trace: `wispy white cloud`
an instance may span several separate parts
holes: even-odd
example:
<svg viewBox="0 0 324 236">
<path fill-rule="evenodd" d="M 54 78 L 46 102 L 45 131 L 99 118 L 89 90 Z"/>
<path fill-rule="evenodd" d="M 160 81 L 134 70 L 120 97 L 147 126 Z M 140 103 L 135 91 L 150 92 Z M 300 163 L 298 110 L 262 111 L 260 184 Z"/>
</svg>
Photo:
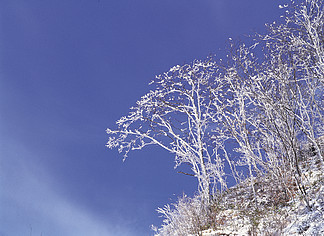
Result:
<svg viewBox="0 0 324 236">
<path fill-rule="evenodd" d="M 70 199 L 65 196 L 60 195 L 54 183 L 40 164 L 33 163 L 32 155 L 35 153 L 30 153 L 20 146 L 16 144 L 0 150 L 0 184 L 1 188 L 0 193 L 0 224 L 2 228 L 0 230 L 0 236 L 8 235 L 13 236 L 28 235 L 37 236 L 41 235 L 45 236 L 50 235 L 56 236 L 58 235 L 81 236 L 98 235 L 102 236 L 119 235 L 137 235 L 122 227 L 122 222 L 117 226 L 94 214 L 82 206 L 78 205 Z"/>
</svg>

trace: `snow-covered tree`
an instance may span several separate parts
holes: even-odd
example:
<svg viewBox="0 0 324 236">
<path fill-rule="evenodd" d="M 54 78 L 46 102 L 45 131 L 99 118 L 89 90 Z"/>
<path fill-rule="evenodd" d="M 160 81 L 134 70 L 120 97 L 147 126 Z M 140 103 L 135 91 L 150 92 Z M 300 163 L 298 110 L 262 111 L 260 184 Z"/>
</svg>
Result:
<svg viewBox="0 0 324 236">
<path fill-rule="evenodd" d="M 294 176 L 297 185 L 308 204 L 301 171 L 299 166 L 300 158 L 299 150 L 303 149 L 302 143 L 311 143 L 322 162 L 323 160 L 318 139 L 323 135 L 324 95 L 323 73 L 324 47 L 324 20 L 323 1 L 310 0 L 290 8 L 283 24 L 269 24 L 269 33 L 265 35 L 259 35 L 257 43 L 250 47 L 241 44 L 236 49 L 232 49 L 228 65 L 224 70 L 224 78 L 230 82 L 230 92 L 232 104 L 226 111 L 223 116 L 227 126 L 233 137 L 239 146 L 236 150 L 241 154 L 239 163 L 248 167 L 250 177 L 263 172 L 272 174 L 274 178 L 281 179 L 284 185 L 289 176 Z M 258 48 L 262 49 L 261 56 Z M 259 55 L 257 59 L 254 54 Z"/>
<path fill-rule="evenodd" d="M 175 162 L 177 167 L 184 163 L 189 164 L 192 172 L 187 174 L 196 177 L 198 181 L 198 189 L 206 201 L 209 202 L 210 195 L 214 193 L 217 187 L 226 188 L 226 182 L 224 178 L 224 165 L 217 151 L 222 146 L 222 139 L 221 128 L 217 126 L 217 120 L 221 116 L 223 108 L 218 95 L 223 89 L 224 84 L 216 76 L 217 69 L 214 61 L 210 58 L 204 61 L 194 61 L 191 65 L 177 66 L 173 67 L 167 72 L 160 75 L 150 84 L 156 87 L 141 98 L 131 110 L 128 116 L 120 118 L 117 122 L 118 128 L 115 130 L 107 129 L 107 132 L 110 136 L 106 147 L 113 148 L 118 147 L 119 152 L 123 152 L 125 159 L 129 151 L 141 149 L 148 145 L 157 145 L 170 152 L 175 156 Z"/>
</svg>

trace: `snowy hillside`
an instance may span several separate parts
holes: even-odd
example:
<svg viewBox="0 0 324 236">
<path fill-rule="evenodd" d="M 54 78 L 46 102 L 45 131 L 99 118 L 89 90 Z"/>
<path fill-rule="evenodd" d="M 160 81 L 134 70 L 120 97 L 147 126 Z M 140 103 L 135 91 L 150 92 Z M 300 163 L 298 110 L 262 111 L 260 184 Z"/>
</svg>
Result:
<svg viewBox="0 0 324 236">
<path fill-rule="evenodd" d="M 307 185 L 305 186 L 310 202 L 311 209 L 308 208 L 302 198 L 296 185 L 292 180 L 289 189 L 294 197 L 290 199 L 280 187 L 280 183 L 273 182 L 265 176 L 253 180 L 256 193 L 256 201 L 254 201 L 254 196 L 249 179 L 236 186 L 233 187 L 216 199 L 210 214 L 212 225 L 209 229 L 189 235 L 215 236 L 222 235 L 235 235 L 239 236 L 254 235 L 324 235 L 324 177 L 323 166 L 316 153 L 312 153 L 307 150 L 307 154 L 302 161 L 303 170 L 303 177 Z"/>
<path fill-rule="evenodd" d="M 323 167 L 315 156 L 306 161 L 304 176 L 308 183 L 307 188 L 307 192 L 309 196 L 311 205 L 309 210 L 296 189 L 292 189 L 296 196 L 290 200 L 284 198 L 284 194 L 277 188 L 277 184 L 272 182 L 268 182 L 266 178 L 262 178 L 255 182 L 257 186 L 257 195 L 258 207 L 255 207 L 251 201 L 244 201 L 253 198 L 249 185 L 243 183 L 229 191 L 224 197 L 221 202 L 222 210 L 216 213 L 216 220 L 215 229 L 204 230 L 201 234 L 206 236 L 227 235 L 319 235 L 324 235 L 324 182 Z"/>
</svg>

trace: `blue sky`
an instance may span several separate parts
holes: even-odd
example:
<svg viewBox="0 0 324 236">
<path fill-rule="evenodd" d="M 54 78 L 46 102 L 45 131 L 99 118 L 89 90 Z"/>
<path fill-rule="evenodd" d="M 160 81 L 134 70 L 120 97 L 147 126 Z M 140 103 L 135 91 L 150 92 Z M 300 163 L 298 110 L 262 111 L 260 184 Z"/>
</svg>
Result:
<svg viewBox="0 0 324 236">
<path fill-rule="evenodd" d="M 129 159 L 123 163 L 118 151 L 106 149 L 105 144 L 108 138 L 104 129 L 114 127 L 114 122 L 121 116 L 127 114 L 129 108 L 150 89 L 148 84 L 156 75 L 168 70 L 171 66 L 205 58 L 212 52 L 222 56 L 228 37 L 237 38 L 242 35 L 264 30 L 264 24 L 279 19 L 280 11 L 277 6 L 286 1 L 260 0 L 89 0 L 52 1 L 48 0 L 0 0 L 0 232 L 0 236 L 40 235 L 45 236 L 67 235 L 71 236 L 108 235 L 151 235 L 150 224 L 160 225 L 161 221 L 155 209 L 173 201 L 184 192 L 191 195 L 196 188 L 196 182 L 190 177 L 178 174 L 173 169 L 173 157 L 161 149 L 152 147 L 142 151 L 131 153 Z"/>
</svg>

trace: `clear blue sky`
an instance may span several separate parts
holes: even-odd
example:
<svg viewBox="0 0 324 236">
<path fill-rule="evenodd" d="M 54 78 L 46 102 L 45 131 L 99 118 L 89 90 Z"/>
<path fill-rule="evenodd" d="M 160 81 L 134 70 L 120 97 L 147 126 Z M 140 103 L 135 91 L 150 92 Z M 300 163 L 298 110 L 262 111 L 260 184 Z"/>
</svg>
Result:
<svg viewBox="0 0 324 236">
<path fill-rule="evenodd" d="M 160 225 L 161 221 L 155 209 L 173 201 L 184 192 L 191 195 L 196 188 L 196 182 L 190 177 L 178 174 L 173 169 L 173 156 L 157 148 L 151 148 L 130 154 L 130 158 L 123 164 L 121 155 L 104 147 L 108 137 L 105 132 L 106 127 L 113 128 L 115 120 L 127 113 L 130 106 L 149 90 L 148 82 L 156 75 L 168 70 L 171 66 L 205 58 L 209 53 L 223 54 L 218 50 L 224 48 L 229 37 L 234 38 L 257 31 L 264 31 L 264 24 L 277 20 L 282 12 L 277 6 L 286 1 L 261 0 L 62 0 L 0 0 L 0 236 L 106 236 L 151 235 L 150 224 Z"/>
</svg>

